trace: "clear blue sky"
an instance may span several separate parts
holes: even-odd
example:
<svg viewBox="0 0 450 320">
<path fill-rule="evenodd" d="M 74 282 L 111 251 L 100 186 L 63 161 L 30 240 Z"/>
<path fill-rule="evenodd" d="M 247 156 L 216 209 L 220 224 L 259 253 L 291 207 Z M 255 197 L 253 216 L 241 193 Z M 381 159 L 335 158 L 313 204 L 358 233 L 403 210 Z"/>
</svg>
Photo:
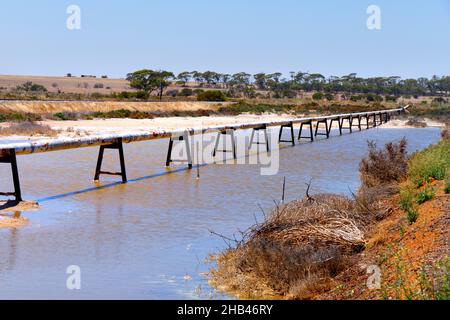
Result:
<svg viewBox="0 0 450 320">
<path fill-rule="evenodd" d="M 187 70 L 210 70 L 229 73 L 244 71 L 251 73 L 302 71 L 317 72 L 327 75 L 342 75 L 355 72 L 362 76 L 379 76 L 396 75 L 404 77 L 414 77 L 450 74 L 450 0 L 394 0 L 319 0 L 313 1 L 291 0 L 82 0 L 2 0 L 0 6 L 0 74 L 49 75 L 64 75 L 69 72 L 76 74 L 107 74 L 111 77 L 124 77 L 126 73 L 142 68 L 165 69 L 176 72 Z M 78 4 L 82 11 L 82 30 L 70 32 L 66 27 L 66 9 L 71 4 Z M 366 26 L 366 10 L 369 4 L 379 5 L 382 11 L 382 30 L 370 32 Z"/>
</svg>

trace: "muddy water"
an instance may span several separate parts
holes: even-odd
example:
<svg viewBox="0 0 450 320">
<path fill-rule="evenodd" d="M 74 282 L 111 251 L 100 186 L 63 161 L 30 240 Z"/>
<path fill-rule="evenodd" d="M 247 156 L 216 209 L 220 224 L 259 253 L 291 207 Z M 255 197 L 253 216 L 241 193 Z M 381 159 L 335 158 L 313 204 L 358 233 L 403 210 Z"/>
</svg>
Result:
<svg viewBox="0 0 450 320">
<path fill-rule="evenodd" d="M 200 180 L 196 180 L 196 171 L 185 170 L 182 166 L 170 171 L 164 169 L 167 144 L 166 140 L 138 143 L 125 146 L 129 183 L 125 185 L 115 183 L 115 178 L 103 178 L 101 184 L 93 184 L 92 177 L 97 155 L 97 147 L 19 157 L 19 163 L 24 199 L 40 201 L 41 211 L 21 213 L 31 222 L 25 228 L 0 230 L 0 299 L 18 298 L 61 299 L 145 299 L 226 298 L 209 287 L 203 275 L 210 266 L 204 262 L 207 256 L 224 248 L 224 240 L 211 234 L 209 229 L 229 237 L 254 223 L 254 215 L 261 217 L 259 205 L 269 212 L 274 200 L 280 200 L 283 176 L 287 177 L 287 201 L 304 194 L 307 180 L 313 179 L 313 192 L 331 192 L 348 194 L 359 186 L 358 163 L 366 151 L 366 140 L 374 140 L 381 144 L 404 137 L 408 138 L 410 151 L 421 149 L 439 139 L 439 129 L 374 129 L 354 134 L 280 149 L 281 163 L 280 172 L 274 176 L 261 176 L 259 166 L 213 164 L 202 167 Z M 71 291 L 66 288 L 66 268 L 74 264 L 81 268 L 81 290 Z M 0 190 L 11 190 L 10 172 L 7 165 L 0 165 Z M 117 167 L 115 151 L 108 151 L 105 167 Z"/>
</svg>

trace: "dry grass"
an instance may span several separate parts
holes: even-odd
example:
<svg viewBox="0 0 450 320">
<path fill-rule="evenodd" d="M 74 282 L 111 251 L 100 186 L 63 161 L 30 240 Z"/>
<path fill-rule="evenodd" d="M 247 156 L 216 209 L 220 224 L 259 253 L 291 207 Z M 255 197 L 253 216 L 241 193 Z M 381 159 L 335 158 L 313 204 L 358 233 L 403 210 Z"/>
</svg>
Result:
<svg viewBox="0 0 450 320">
<path fill-rule="evenodd" d="M 402 139 L 399 143 L 389 143 L 385 145 L 384 149 L 377 149 L 375 142 L 369 142 L 369 149 L 368 156 L 361 161 L 360 166 L 360 175 L 363 188 L 364 187 L 371 188 L 400 182 L 406 179 L 408 171 L 408 157 L 406 149 L 407 143 L 406 139 Z"/>
<path fill-rule="evenodd" d="M 217 269 L 211 272 L 212 282 L 226 291 L 239 293 L 242 297 L 251 298 L 272 297 L 277 296 L 290 299 L 308 299 L 319 293 L 329 289 L 330 280 L 350 264 L 352 256 L 363 249 L 365 231 L 370 222 L 372 216 L 367 216 L 358 210 L 357 202 L 342 196 L 323 194 L 292 202 L 284 206 L 278 207 L 269 215 L 264 223 L 255 226 L 243 234 L 243 239 L 223 254 L 217 257 Z"/>
<path fill-rule="evenodd" d="M 21 122 L 19 123 L 13 123 L 8 126 L 4 127 L 0 127 L 0 136 L 10 136 L 14 135 L 21 136 L 37 136 L 35 135 L 52 137 L 57 136 L 58 132 L 50 127 L 48 126 L 32 122 Z"/>
<path fill-rule="evenodd" d="M 236 242 L 236 245 L 216 257 L 217 267 L 211 273 L 211 283 L 220 289 L 245 298 L 264 298 L 273 297 L 289 299 L 309 299 L 330 289 L 332 285 L 332 279 L 354 263 L 356 254 L 364 249 L 366 236 L 378 220 L 383 219 L 391 213 L 392 209 L 386 206 L 383 200 L 397 191 L 396 183 L 406 177 L 407 169 L 406 139 L 397 144 L 389 143 L 381 150 L 377 150 L 375 144 L 369 142 L 369 155 L 361 161 L 360 172 L 363 184 L 354 199 L 332 194 L 308 195 L 302 200 L 295 201 L 278 207 L 260 224 L 254 226 L 242 234 L 242 240 Z"/>
</svg>

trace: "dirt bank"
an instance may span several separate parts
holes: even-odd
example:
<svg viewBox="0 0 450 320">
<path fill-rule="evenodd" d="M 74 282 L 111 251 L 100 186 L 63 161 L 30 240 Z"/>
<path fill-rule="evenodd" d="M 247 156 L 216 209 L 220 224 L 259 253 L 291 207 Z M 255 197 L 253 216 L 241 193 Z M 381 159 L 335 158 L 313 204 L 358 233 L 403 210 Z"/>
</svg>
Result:
<svg viewBox="0 0 450 320">
<path fill-rule="evenodd" d="M 151 112 L 191 111 L 204 110 L 216 110 L 227 103 L 201 102 L 111 102 L 67 101 L 56 102 L 36 101 L 0 101 L 0 112 L 17 112 L 24 113 L 47 114 L 51 114 L 59 112 L 78 112 L 82 113 L 95 112 L 108 112 L 123 109 L 132 111 Z"/>
</svg>

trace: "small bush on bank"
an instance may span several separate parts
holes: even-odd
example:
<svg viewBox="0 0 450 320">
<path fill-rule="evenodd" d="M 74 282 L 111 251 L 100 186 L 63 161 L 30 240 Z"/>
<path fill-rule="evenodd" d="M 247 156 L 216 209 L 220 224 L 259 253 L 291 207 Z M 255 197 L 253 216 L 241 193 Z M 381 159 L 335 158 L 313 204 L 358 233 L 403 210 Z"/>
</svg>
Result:
<svg viewBox="0 0 450 320">
<path fill-rule="evenodd" d="M 76 120 L 80 117 L 75 113 L 69 112 L 60 112 L 53 114 L 53 117 L 59 120 L 66 121 L 72 120 Z"/>
<path fill-rule="evenodd" d="M 442 180 L 446 177 L 447 171 L 450 166 L 450 139 L 444 139 L 438 144 L 429 147 L 424 151 L 413 156 L 409 163 L 409 176 L 412 182 L 418 186 L 421 186 L 431 180 L 431 179 Z"/>
<path fill-rule="evenodd" d="M 407 210 L 407 219 L 408 223 L 412 225 L 413 224 L 417 222 L 419 215 L 418 210 L 416 208 L 412 207 L 408 209 Z"/>
<path fill-rule="evenodd" d="M 411 186 L 407 186 L 401 190 L 400 193 L 400 198 L 399 205 L 402 210 L 406 212 L 414 206 L 413 202 L 414 198 L 414 191 L 412 187 Z"/>
<path fill-rule="evenodd" d="M 334 99 L 334 95 L 330 93 L 326 93 L 325 96 L 326 100 L 331 101 L 335 100 Z"/>
<path fill-rule="evenodd" d="M 178 96 L 183 97 L 189 97 L 193 95 L 194 93 L 192 89 L 187 88 L 183 88 L 179 93 Z"/>
<path fill-rule="evenodd" d="M 406 139 L 402 139 L 399 143 L 389 143 L 385 145 L 384 149 L 378 150 L 374 142 L 369 142 L 369 151 L 368 156 L 361 161 L 360 166 L 360 173 L 363 187 L 373 187 L 390 184 L 403 181 L 407 177 L 408 163 L 408 157 L 406 149 L 407 143 Z"/>
<path fill-rule="evenodd" d="M 317 93 L 314 93 L 312 97 L 314 101 L 315 100 L 318 101 L 323 99 L 324 98 L 324 94 L 320 92 L 315 92 Z"/>
<path fill-rule="evenodd" d="M 417 195 L 416 202 L 420 205 L 424 203 L 433 199 L 434 199 L 435 195 L 435 191 L 431 187 L 427 186 L 425 190 L 418 193 Z"/>
<path fill-rule="evenodd" d="M 11 113 L 0 113 L 0 122 L 30 122 L 41 121 L 42 117 L 38 114 L 26 113 L 13 112 Z"/>
<path fill-rule="evenodd" d="M 226 96 L 225 95 L 222 91 L 216 90 L 211 90 L 209 91 L 205 91 L 197 95 L 197 100 L 200 101 L 206 101 L 219 102 L 223 102 L 227 100 Z"/>
<path fill-rule="evenodd" d="M 450 194 L 450 180 L 449 178 L 446 182 L 445 188 L 444 190 L 446 194 Z"/>
</svg>

